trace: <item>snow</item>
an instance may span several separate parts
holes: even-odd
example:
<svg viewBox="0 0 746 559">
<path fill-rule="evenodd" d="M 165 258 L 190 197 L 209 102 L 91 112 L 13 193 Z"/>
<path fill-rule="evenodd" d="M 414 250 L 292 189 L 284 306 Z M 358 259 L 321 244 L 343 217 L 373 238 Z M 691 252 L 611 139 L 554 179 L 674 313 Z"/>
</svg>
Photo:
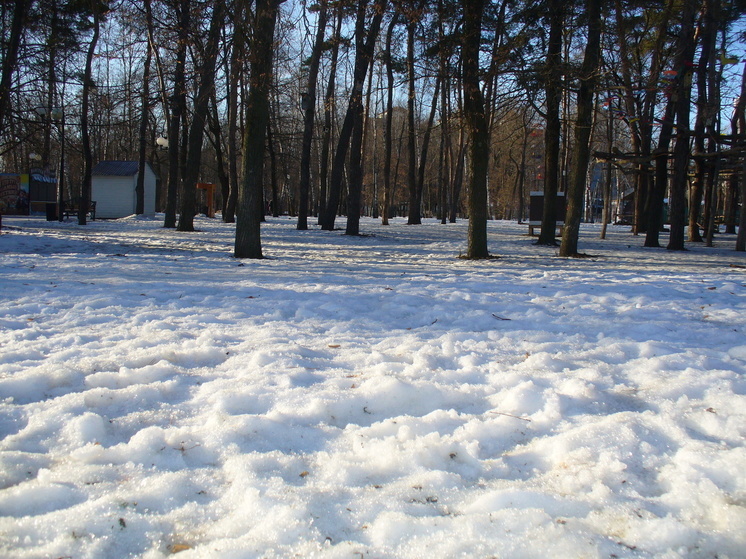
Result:
<svg viewBox="0 0 746 559">
<path fill-rule="evenodd" d="M 84 227 L 32 218 L 7 218 L 0 241 L 0 556 L 14 558 L 212 558 L 295 557 L 350 558 L 557 558 L 746 558 L 746 257 L 733 251 L 734 238 L 720 234 L 715 248 L 692 245 L 686 253 L 641 248 L 642 239 L 614 226 L 602 242 L 596 225 L 584 225 L 580 247 L 595 258 L 561 259 L 553 248 L 534 246 L 523 224 L 490 222 L 490 250 L 502 258 L 480 262 L 456 258 L 465 245 L 467 223 L 408 226 L 396 218 L 388 228 L 364 217 L 362 238 L 314 229 L 300 233 L 290 218 L 271 219 L 263 228 L 264 261 L 232 259 L 234 226 L 203 218 L 194 234 L 164 230 L 159 219 L 98 220 Z"/>
</svg>

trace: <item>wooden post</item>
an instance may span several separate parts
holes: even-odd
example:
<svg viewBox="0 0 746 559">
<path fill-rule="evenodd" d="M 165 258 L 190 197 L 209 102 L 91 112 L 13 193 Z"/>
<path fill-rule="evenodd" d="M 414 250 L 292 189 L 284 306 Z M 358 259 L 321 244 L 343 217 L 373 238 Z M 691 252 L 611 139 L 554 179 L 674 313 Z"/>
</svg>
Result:
<svg viewBox="0 0 746 559">
<path fill-rule="evenodd" d="M 199 190 L 204 190 L 207 201 L 207 216 L 211 218 L 215 218 L 214 199 L 214 193 L 216 186 L 214 183 L 197 183 L 195 187 Z"/>
</svg>

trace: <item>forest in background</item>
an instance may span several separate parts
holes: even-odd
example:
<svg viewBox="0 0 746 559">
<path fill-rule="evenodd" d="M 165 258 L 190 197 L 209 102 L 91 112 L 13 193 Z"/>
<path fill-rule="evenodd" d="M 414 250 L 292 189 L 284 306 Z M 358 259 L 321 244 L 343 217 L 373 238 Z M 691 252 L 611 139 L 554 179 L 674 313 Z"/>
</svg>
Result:
<svg viewBox="0 0 746 559">
<path fill-rule="evenodd" d="M 92 164 L 107 159 L 149 162 L 160 178 L 156 208 L 165 213 L 165 226 L 189 232 L 202 205 L 195 183 L 216 183 L 223 221 L 237 221 L 236 256 L 261 256 L 258 222 L 265 213 L 297 215 L 299 229 L 307 228 L 311 219 L 331 231 L 336 215 L 347 215 L 347 234 L 359 234 L 359 216 L 406 215 L 411 225 L 430 215 L 444 222 L 470 219 L 467 257 L 488 257 L 485 222 L 489 219 L 527 219 L 530 191 L 545 192 L 539 244 L 556 245 L 556 221 L 564 221 L 561 255 L 578 255 L 577 232 L 580 221 L 627 222 L 654 248 L 665 223 L 670 232 L 668 248 L 678 250 L 687 242 L 711 242 L 718 225 L 737 237 L 736 250 L 746 250 L 744 214 L 739 208 L 746 196 L 746 68 L 744 64 L 744 0 L 570 0 L 435 0 L 285 0 L 18 0 L 2 3 L 2 80 L 0 84 L 0 172 L 28 172 L 33 166 L 60 180 L 62 197 L 89 204 Z M 554 203 L 557 191 L 567 195 L 566 215 L 559 215 Z"/>
</svg>

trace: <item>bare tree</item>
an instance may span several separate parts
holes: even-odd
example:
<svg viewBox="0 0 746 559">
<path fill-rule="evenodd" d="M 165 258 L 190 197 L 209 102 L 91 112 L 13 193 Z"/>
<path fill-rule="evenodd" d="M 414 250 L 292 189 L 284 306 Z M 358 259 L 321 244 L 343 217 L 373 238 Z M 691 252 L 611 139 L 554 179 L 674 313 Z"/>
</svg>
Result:
<svg viewBox="0 0 746 559">
<path fill-rule="evenodd" d="M 175 3 L 175 10 L 177 18 L 177 47 L 173 85 L 173 90 L 170 100 L 170 114 L 168 126 L 168 168 L 169 166 L 167 193 L 164 222 L 164 228 L 176 228 L 177 198 L 181 175 L 180 160 L 182 119 L 185 115 L 186 109 L 186 77 L 185 72 L 188 42 L 188 34 L 191 23 L 190 11 L 191 7 L 189 0 Z"/>
<path fill-rule="evenodd" d="M 557 245 L 555 236 L 557 219 L 556 202 L 559 181 L 560 161 L 560 139 L 561 135 L 560 104 L 562 96 L 562 42 L 564 19 L 564 0 L 549 0 L 549 36 L 545 70 L 546 121 L 545 134 L 545 170 L 542 225 L 537 245 Z"/>
<path fill-rule="evenodd" d="M 588 33 L 585 53 L 580 75 L 580 85 L 577 97 L 577 116 L 575 125 L 574 146 L 567 196 L 567 208 L 560 252 L 560 256 L 576 256 L 578 252 L 578 244 L 579 230 L 582 213 L 586 183 L 587 170 L 590 159 L 590 141 L 593 124 L 593 117 L 595 102 L 595 87 L 598 80 L 598 70 L 600 63 L 602 21 L 600 3 L 596 0 L 587 0 L 585 11 L 588 21 Z"/>
<path fill-rule="evenodd" d="M 15 0 L 14 5 L 7 47 L 3 52 L 2 71 L 0 78 L 0 130 L 2 130 L 5 119 L 5 115 L 10 105 L 10 100 L 12 77 L 17 67 L 19 51 L 22 37 L 25 31 L 26 20 L 31 0 Z"/>
<path fill-rule="evenodd" d="M 482 91 L 480 85 L 480 70 L 479 55 L 481 39 L 481 29 L 484 6 L 484 0 L 461 0 L 463 12 L 462 64 L 465 119 L 468 124 L 470 140 L 470 183 L 468 243 L 466 257 L 473 259 L 489 257 L 487 242 L 487 178 L 489 155 L 489 134 Z"/>
<path fill-rule="evenodd" d="M 345 163 L 349 152 L 350 164 L 348 187 L 348 215 L 347 234 L 355 235 L 359 233 L 359 214 L 362 177 L 361 158 L 363 127 L 363 87 L 384 14 L 387 0 L 376 0 L 372 7 L 373 13 L 370 21 L 366 22 L 366 14 L 369 0 L 358 0 L 355 30 L 355 59 L 350 96 L 347 111 L 340 132 L 331 172 L 329 188 L 329 197 L 322 220 L 322 230 L 333 230 L 340 196 Z"/>
<path fill-rule="evenodd" d="M 299 193 L 300 195 L 297 228 L 302 231 L 308 229 L 309 194 L 311 183 L 311 151 L 312 147 L 316 104 L 316 93 L 318 76 L 327 20 L 328 6 L 327 0 L 320 0 L 318 14 L 316 35 L 309 64 L 307 89 L 302 98 L 302 109 L 304 113 L 303 146 L 302 144 Z"/>
<path fill-rule="evenodd" d="M 235 245 L 234 254 L 235 258 L 263 258 L 260 229 L 262 215 L 259 206 L 261 200 L 263 187 L 263 170 L 266 134 L 269 120 L 269 92 L 272 81 L 272 72 L 274 52 L 274 32 L 279 6 L 282 0 L 256 0 L 253 30 L 253 39 L 250 54 L 251 71 L 245 118 L 246 122 L 243 145 L 243 176 L 238 195 Z M 248 7 L 244 5 L 245 11 L 248 12 Z M 246 3 L 250 0 L 239 0 Z"/>
<path fill-rule="evenodd" d="M 220 32 L 224 24 L 225 14 L 225 0 L 216 0 L 213 5 L 211 23 L 202 55 L 202 61 L 198 68 L 199 84 L 197 94 L 195 99 L 191 125 L 188 136 L 188 153 L 182 185 L 179 221 L 177 227 L 178 231 L 194 231 L 194 216 L 196 212 L 196 185 L 199 178 L 205 129 L 208 118 L 209 103 L 215 84 L 215 73 L 220 36 Z"/>
<path fill-rule="evenodd" d="M 89 97 L 93 86 L 92 75 L 92 63 L 100 32 L 100 22 L 101 14 L 106 8 L 96 0 L 92 0 L 90 8 L 93 13 L 93 34 L 87 50 L 83 80 L 83 85 L 81 115 L 81 131 L 84 160 L 84 172 L 78 210 L 78 222 L 81 226 L 86 224 L 91 195 L 91 185 L 92 179 L 93 157 L 90 141 L 89 124 L 88 120 L 89 112 Z"/>
</svg>

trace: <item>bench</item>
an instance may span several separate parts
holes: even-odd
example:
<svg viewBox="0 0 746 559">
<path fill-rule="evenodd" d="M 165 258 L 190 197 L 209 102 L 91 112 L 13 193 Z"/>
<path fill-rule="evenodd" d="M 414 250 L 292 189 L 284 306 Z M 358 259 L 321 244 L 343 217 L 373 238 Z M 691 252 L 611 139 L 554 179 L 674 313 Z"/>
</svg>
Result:
<svg viewBox="0 0 746 559">
<path fill-rule="evenodd" d="M 530 221 L 528 224 L 529 231 L 528 236 L 535 236 L 535 229 L 537 228 L 541 231 L 541 221 Z M 555 232 L 561 237 L 563 233 L 564 225 L 564 221 L 556 222 L 556 228 Z"/>
<path fill-rule="evenodd" d="M 63 204 L 63 217 L 73 216 L 77 216 L 79 211 L 80 205 L 80 199 L 76 198 L 76 199 L 64 201 Z M 95 221 L 96 205 L 96 201 L 90 201 L 89 204 L 88 209 L 86 213 L 91 216 L 91 220 Z"/>
</svg>

